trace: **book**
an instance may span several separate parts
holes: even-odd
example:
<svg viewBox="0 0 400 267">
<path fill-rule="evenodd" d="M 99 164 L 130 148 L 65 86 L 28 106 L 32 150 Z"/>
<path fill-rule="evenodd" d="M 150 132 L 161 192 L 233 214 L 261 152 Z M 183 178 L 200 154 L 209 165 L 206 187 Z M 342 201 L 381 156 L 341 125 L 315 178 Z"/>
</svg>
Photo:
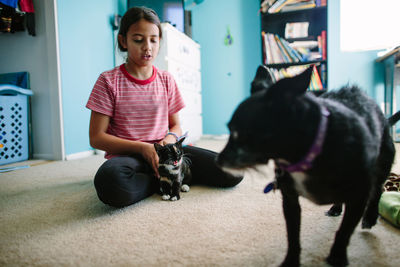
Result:
<svg viewBox="0 0 400 267">
<path fill-rule="evenodd" d="M 326 64 L 321 64 L 320 67 L 320 74 L 321 82 L 323 86 L 323 88 L 327 88 L 327 68 Z"/>
<path fill-rule="evenodd" d="M 261 4 L 260 8 L 260 12 L 265 13 L 266 13 L 271 6 L 276 0 L 264 0 Z"/>
<path fill-rule="evenodd" d="M 327 34 L 326 30 L 323 30 L 321 33 L 321 38 L 322 54 L 322 59 L 325 60 L 327 59 Z"/>
<path fill-rule="evenodd" d="M 286 23 L 285 28 L 285 37 L 286 39 L 295 38 L 303 38 L 308 37 L 309 22 L 289 22 L 291 23 Z"/>
<path fill-rule="evenodd" d="M 302 56 L 296 49 L 295 49 L 291 47 L 290 48 L 290 44 L 287 40 L 283 39 L 282 38 L 282 43 L 284 44 L 288 51 L 294 55 L 294 57 L 298 59 L 296 62 L 300 62 L 304 60 L 303 54 Z"/>
<path fill-rule="evenodd" d="M 262 39 L 263 43 L 263 59 L 265 64 L 277 64 L 292 63 L 312 61 L 317 61 L 322 60 L 322 54 L 318 46 L 319 42 L 315 40 L 302 41 L 298 41 L 290 43 L 288 41 L 276 34 L 268 33 L 262 33 L 263 35 Z"/>
<path fill-rule="evenodd" d="M 277 81 L 285 78 L 292 77 L 301 73 L 311 66 L 309 65 L 300 65 L 298 66 L 293 66 L 286 68 L 282 68 L 278 69 L 274 68 L 268 68 L 269 71 L 272 75 L 276 82 Z M 325 88 L 322 83 L 316 65 L 313 65 L 313 70 L 311 76 L 310 84 L 308 88 L 306 89 L 309 91 L 319 91 L 324 89 Z"/>
<path fill-rule="evenodd" d="M 288 42 L 285 39 L 281 38 L 278 35 L 278 37 L 280 40 L 285 49 L 288 53 L 293 61 L 294 62 L 300 62 L 302 59 L 300 55 L 290 47 Z"/>
<path fill-rule="evenodd" d="M 262 48 L 263 60 L 263 64 L 267 64 L 266 52 L 265 39 L 265 32 L 263 31 L 261 32 L 262 38 Z"/>
<path fill-rule="evenodd" d="M 290 0 L 278 0 L 275 2 L 269 7 L 268 12 L 269 13 L 275 13 L 279 11 L 276 11 L 277 9 L 282 7 L 287 1 L 292 1 Z"/>
<path fill-rule="evenodd" d="M 272 53 L 272 48 L 269 41 L 268 34 L 266 34 L 265 37 L 266 47 L 265 45 L 266 50 L 267 62 L 267 64 L 272 64 L 274 63 L 274 59 Z"/>
<path fill-rule="evenodd" d="M 268 34 L 270 44 L 271 48 L 272 56 L 275 64 L 276 63 L 285 63 L 283 56 L 281 53 L 276 41 L 274 37 L 274 34 Z"/>
<path fill-rule="evenodd" d="M 281 12 L 286 12 L 299 10 L 306 9 L 315 8 L 316 6 L 315 2 L 313 1 L 306 1 L 308 2 L 303 2 L 295 3 L 291 5 L 287 5 L 283 7 L 282 6 Z"/>
<path fill-rule="evenodd" d="M 275 13 L 280 12 L 282 8 L 289 4 L 293 2 L 295 2 L 298 0 L 287 0 L 285 1 L 277 7 L 274 9 L 274 11 Z"/>
<path fill-rule="evenodd" d="M 293 62 L 300 62 L 302 59 L 301 55 L 294 49 L 290 47 L 289 42 L 282 38 L 280 38 L 281 41 L 286 50 L 290 55 L 293 60 Z"/>
<path fill-rule="evenodd" d="M 324 88 L 324 87 L 321 80 L 320 76 L 316 67 L 316 65 L 314 65 L 313 68 L 313 73 L 315 77 L 316 86 L 317 90 L 323 90 Z"/>
<path fill-rule="evenodd" d="M 286 63 L 292 63 L 293 61 L 288 52 L 283 45 L 281 41 L 279 36 L 278 35 L 274 35 L 275 40 L 277 43 L 282 55 L 283 55 L 284 61 Z"/>
<path fill-rule="evenodd" d="M 318 47 L 318 41 L 314 40 L 309 40 L 305 41 L 295 41 L 290 43 L 290 47 L 295 48 L 306 48 L 310 49 Z"/>
</svg>

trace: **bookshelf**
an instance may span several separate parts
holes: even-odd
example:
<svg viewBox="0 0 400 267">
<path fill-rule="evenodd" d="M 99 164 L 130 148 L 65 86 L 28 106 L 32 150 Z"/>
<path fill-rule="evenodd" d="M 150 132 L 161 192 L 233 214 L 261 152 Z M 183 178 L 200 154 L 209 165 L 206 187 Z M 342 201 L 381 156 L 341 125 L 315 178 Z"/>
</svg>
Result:
<svg viewBox="0 0 400 267">
<path fill-rule="evenodd" d="M 327 90 L 327 73 L 328 69 L 327 46 L 327 0 L 311 0 L 307 1 L 285 0 L 261 0 L 261 19 L 262 41 L 263 52 L 262 57 L 263 64 L 267 66 L 274 74 L 276 80 L 289 76 L 302 71 L 310 64 L 315 64 L 316 68 L 312 78 L 313 82 L 310 85 L 309 90 L 314 91 L 317 95 Z M 278 12 L 271 12 L 276 4 L 284 4 L 278 8 Z"/>
</svg>

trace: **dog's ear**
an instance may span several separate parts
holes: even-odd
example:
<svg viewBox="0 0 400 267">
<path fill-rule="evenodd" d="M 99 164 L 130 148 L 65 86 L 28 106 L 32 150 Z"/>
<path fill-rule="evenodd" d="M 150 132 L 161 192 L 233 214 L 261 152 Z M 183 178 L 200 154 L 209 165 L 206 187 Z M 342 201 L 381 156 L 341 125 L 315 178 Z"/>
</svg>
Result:
<svg viewBox="0 0 400 267">
<path fill-rule="evenodd" d="M 265 66 L 264 65 L 260 65 L 257 70 L 256 75 L 252 82 L 251 87 L 251 95 L 252 95 L 257 92 L 261 91 L 269 87 L 274 83 L 274 79 L 272 74 L 270 70 Z"/>
<path fill-rule="evenodd" d="M 305 93 L 310 84 L 311 80 L 311 76 L 313 71 L 314 65 L 312 65 L 304 71 L 298 75 L 295 76 L 291 79 L 293 84 L 293 89 L 291 90 L 294 90 L 296 94 L 301 94 Z"/>
<path fill-rule="evenodd" d="M 289 78 L 285 78 L 278 81 L 273 85 L 269 91 L 271 95 L 278 95 L 282 96 L 283 95 L 285 99 L 290 99 L 296 97 L 305 93 L 310 84 L 312 71 L 313 71 L 313 65 L 301 73 L 293 77 Z"/>
</svg>

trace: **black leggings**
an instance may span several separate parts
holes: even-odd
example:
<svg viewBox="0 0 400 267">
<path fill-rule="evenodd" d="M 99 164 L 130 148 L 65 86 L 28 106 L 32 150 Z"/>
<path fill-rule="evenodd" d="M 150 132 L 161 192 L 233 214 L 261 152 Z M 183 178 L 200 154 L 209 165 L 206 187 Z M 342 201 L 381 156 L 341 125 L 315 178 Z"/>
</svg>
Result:
<svg viewBox="0 0 400 267">
<path fill-rule="evenodd" d="M 110 159 L 103 163 L 97 172 L 94 179 L 94 183 L 99 199 L 104 203 L 116 207 L 124 207 L 135 203 L 159 191 L 158 179 L 154 176 L 153 171 L 148 163 L 139 155 L 134 156 L 118 156 Z M 243 177 L 239 177 L 233 176 L 222 171 L 215 163 L 216 152 L 192 146 L 184 146 L 184 153 L 191 159 L 192 163 L 191 167 L 192 175 L 192 184 L 198 184 L 219 187 L 232 187 L 240 183 Z"/>
</svg>

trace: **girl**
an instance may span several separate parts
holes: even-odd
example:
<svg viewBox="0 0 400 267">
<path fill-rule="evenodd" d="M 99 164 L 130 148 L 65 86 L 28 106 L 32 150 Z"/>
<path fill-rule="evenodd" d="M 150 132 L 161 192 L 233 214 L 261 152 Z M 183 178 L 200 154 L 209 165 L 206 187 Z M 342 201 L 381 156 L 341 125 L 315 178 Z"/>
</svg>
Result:
<svg viewBox="0 0 400 267">
<path fill-rule="evenodd" d="M 123 207 L 137 202 L 155 193 L 158 189 L 158 157 L 153 144 L 157 142 L 163 145 L 169 143 L 175 143 L 182 132 L 180 125 L 178 112 L 185 106 L 173 77 L 168 72 L 156 69 L 152 63 L 158 53 L 162 33 L 159 18 L 153 10 L 143 7 L 133 7 L 126 12 L 121 21 L 118 37 L 119 50 L 127 52 L 127 59 L 126 63 L 109 71 L 102 73 L 95 84 L 86 106 L 91 112 L 89 133 L 91 146 L 97 149 L 107 151 L 105 156 L 108 160 L 100 167 L 95 176 L 94 183 L 99 199 L 106 204 L 117 207 Z M 183 149 L 192 161 L 191 169 L 194 183 L 223 187 L 231 187 L 237 185 L 243 177 L 233 177 L 221 171 L 215 164 L 216 153 L 196 147 L 187 146 Z"/>
</svg>

